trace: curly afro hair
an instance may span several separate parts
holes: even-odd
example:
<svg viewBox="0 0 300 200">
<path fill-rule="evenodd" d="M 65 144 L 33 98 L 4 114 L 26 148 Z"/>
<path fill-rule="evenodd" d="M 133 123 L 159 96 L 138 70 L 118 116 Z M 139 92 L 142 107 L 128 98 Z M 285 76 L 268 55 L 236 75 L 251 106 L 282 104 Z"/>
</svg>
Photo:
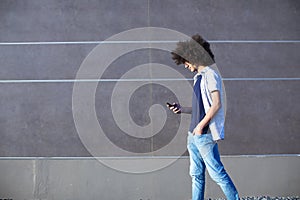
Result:
<svg viewBox="0 0 300 200">
<path fill-rule="evenodd" d="M 198 34 L 194 35 L 193 35 L 191 39 L 187 41 L 177 43 L 177 48 L 173 51 L 171 52 L 172 56 L 172 58 L 177 65 L 183 64 L 186 62 L 199 66 L 199 65 L 203 66 L 207 66 L 211 65 L 215 62 L 214 58 L 214 54 L 212 52 L 210 48 L 210 44 L 205 40 Z"/>
</svg>

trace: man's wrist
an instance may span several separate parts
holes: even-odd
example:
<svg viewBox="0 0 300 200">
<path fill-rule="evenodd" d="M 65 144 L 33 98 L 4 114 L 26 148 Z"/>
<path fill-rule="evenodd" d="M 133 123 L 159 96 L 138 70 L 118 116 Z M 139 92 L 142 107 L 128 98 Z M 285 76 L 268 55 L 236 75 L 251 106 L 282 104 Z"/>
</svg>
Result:
<svg viewBox="0 0 300 200">
<path fill-rule="evenodd" d="M 205 126 L 204 127 L 203 123 L 200 122 L 197 126 L 198 129 L 203 130 Z"/>
<path fill-rule="evenodd" d="M 190 114 L 191 114 L 192 110 L 192 108 L 190 107 L 181 107 L 181 113 Z"/>
</svg>

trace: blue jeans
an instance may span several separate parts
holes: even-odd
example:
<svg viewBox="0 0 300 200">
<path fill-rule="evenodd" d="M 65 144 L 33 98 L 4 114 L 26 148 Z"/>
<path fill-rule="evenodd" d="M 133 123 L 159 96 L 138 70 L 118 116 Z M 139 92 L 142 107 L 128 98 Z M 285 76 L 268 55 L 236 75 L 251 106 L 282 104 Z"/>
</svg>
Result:
<svg viewBox="0 0 300 200">
<path fill-rule="evenodd" d="M 208 172 L 210 176 L 221 188 L 223 192 L 228 200 L 234 200 L 239 199 L 238 193 L 232 181 L 229 176 L 225 170 L 223 165 L 221 161 L 218 149 L 218 145 L 212 138 L 211 134 L 198 135 L 194 135 L 189 132 L 188 137 L 187 147 L 190 155 L 190 174 L 192 178 L 192 200 L 204 200 L 205 178 L 205 169 L 207 168 Z"/>
</svg>

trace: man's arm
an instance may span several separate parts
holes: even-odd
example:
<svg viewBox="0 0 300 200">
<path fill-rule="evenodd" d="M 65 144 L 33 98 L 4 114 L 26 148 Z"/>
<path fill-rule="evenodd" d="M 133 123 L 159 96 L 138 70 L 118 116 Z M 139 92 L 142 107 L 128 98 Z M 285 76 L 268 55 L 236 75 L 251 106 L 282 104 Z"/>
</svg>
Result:
<svg viewBox="0 0 300 200">
<path fill-rule="evenodd" d="M 187 114 L 191 114 L 192 112 L 192 107 L 181 107 L 181 113 Z"/>
<path fill-rule="evenodd" d="M 205 116 L 196 127 L 193 132 L 193 134 L 202 134 L 202 132 L 203 128 L 207 126 L 212 118 L 213 118 L 218 111 L 221 107 L 220 92 L 217 90 L 216 90 L 211 93 L 212 100 L 212 104 Z"/>
</svg>

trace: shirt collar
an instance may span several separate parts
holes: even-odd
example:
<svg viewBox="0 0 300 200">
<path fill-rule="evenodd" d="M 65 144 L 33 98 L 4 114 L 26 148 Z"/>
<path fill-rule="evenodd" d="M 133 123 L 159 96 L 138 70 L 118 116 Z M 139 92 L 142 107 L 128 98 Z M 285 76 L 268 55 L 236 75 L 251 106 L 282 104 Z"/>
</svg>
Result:
<svg viewBox="0 0 300 200">
<path fill-rule="evenodd" d="M 204 74 L 209 70 L 209 66 L 205 66 L 207 67 L 203 67 L 205 68 L 203 69 L 198 73 L 196 74 L 199 74 L 203 75 Z"/>
<path fill-rule="evenodd" d="M 209 66 L 206 67 L 196 74 L 195 73 L 194 80 L 196 80 L 200 75 L 204 75 L 209 69 Z"/>
</svg>

